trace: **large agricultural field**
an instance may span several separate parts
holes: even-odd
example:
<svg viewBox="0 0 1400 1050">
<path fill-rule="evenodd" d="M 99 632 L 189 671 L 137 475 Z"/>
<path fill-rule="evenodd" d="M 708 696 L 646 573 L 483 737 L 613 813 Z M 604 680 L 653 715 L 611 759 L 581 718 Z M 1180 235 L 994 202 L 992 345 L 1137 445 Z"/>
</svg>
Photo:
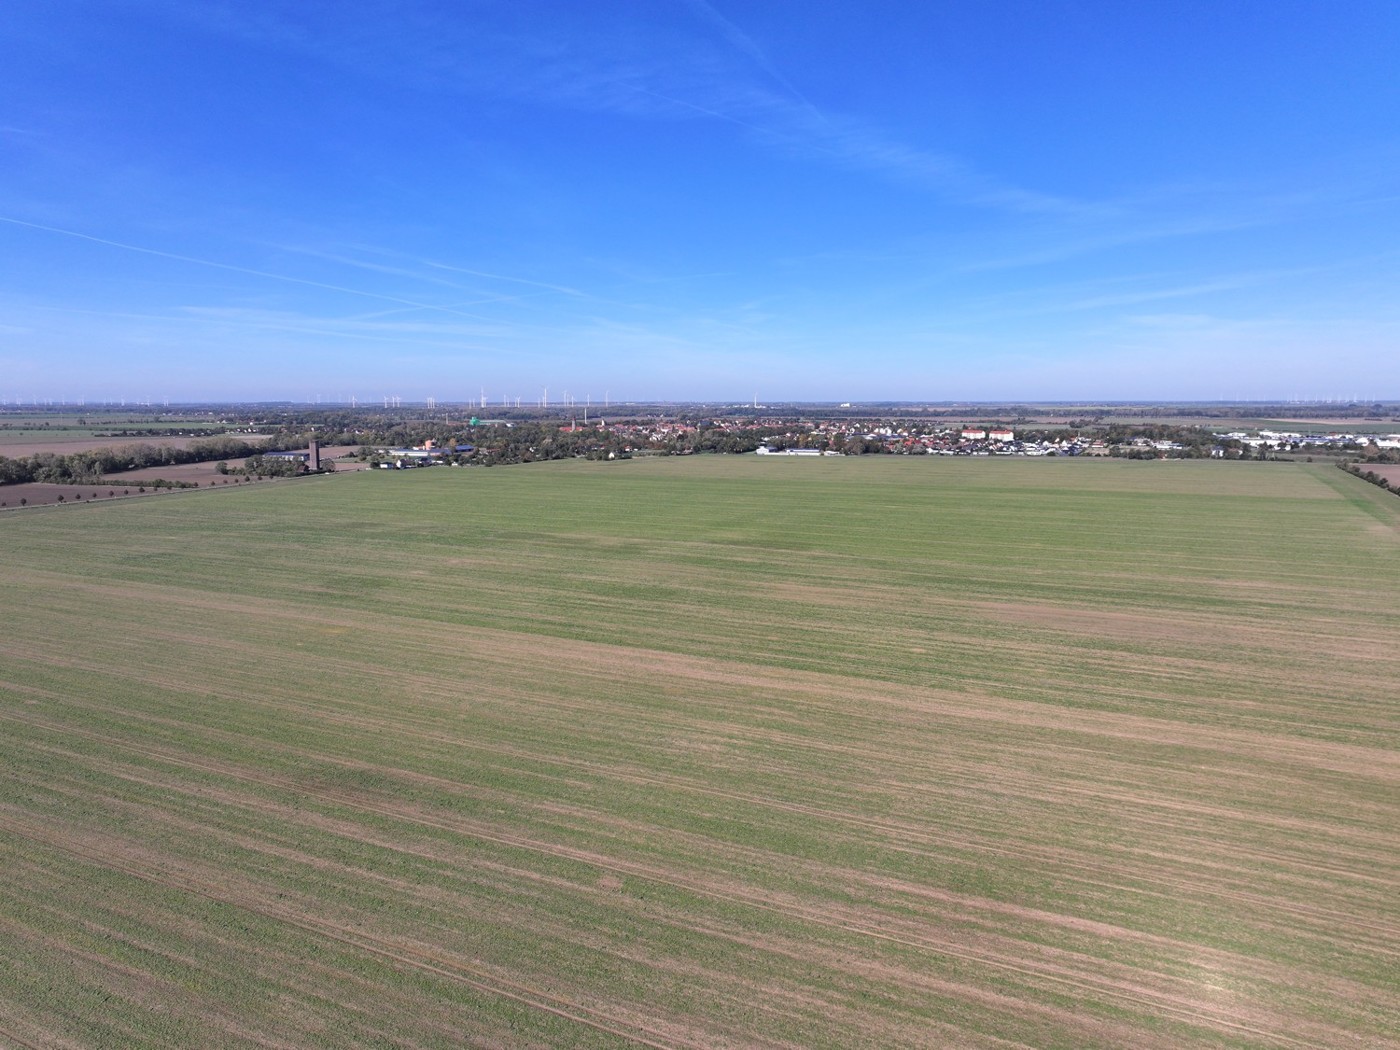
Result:
<svg viewBox="0 0 1400 1050">
<path fill-rule="evenodd" d="M 1329 465 L 923 458 L 693 458 L 378 472 L 0 514 L 0 1045 L 34 1046 L 1369 1047 L 1400 1046 L 1400 500 Z"/>
<path fill-rule="evenodd" d="M 163 417 L 158 415 L 106 412 L 98 412 L 74 415 L 4 411 L 0 413 L 0 454 L 13 458 L 48 452 L 63 454 L 129 444 L 150 443 L 184 448 L 204 437 L 181 435 L 180 431 L 208 432 L 212 436 L 227 431 L 227 426 L 206 418 Z M 147 431 L 171 431 L 170 436 L 158 436 Z M 127 435 L 134 428 L 139 436 Z"/>
</svg>

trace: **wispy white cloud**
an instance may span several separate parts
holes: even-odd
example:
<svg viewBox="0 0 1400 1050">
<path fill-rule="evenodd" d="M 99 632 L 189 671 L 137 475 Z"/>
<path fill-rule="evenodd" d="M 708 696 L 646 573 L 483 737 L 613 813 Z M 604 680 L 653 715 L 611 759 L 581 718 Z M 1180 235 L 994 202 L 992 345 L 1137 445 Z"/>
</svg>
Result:
<svg viewBox="0 0 1400 1050">
<path fill-rule="evenodd" d="M 7 216 L 0 216 L 0 222 L 85 241 L 121 250 L 198 266 L 222 270 L 268 280 L 298 285 L 359 297 L 391 302 L 414 308 L 470 317 L 474 316 L 448 306 L 417 301 L 397 296 L 339 285 L 222 262 L 104 238 L 81 232 L 34 223 Z"/>
<path fill-rule="evenodd" d="M 500 96 L 528 102 L 650 119 L 714 119 L 746 130 L 762 145 L 912 183 L 965 204 L 1017 213 L 1072 213 L 1092 206 L 1007 182 L 937 148 L 905 142 L 861 118 L 820 109 L 772 60 L 752 35 L 706 0 L 679 0 L 679 7 L 712 32 L 704 35 L 659 15 L 650 22 L 624 22 L 587 7 L 565 25 L 512 24 L 502 7 L 485 7 L 478 18 L 441 20 L 413 6 L 390 13 L 369 8 L 313 33 L 303 25 L 297 9 L 245 11 L 227 6 L 198 14 L 182 11 L 175 16 L 273 48 L 297 50 L 365 75 L 417 83 L 438 90 Z"/>
<path fill-rule="evenodd" d="M 730 114 L 689 101 L 672 97 L 651 89 L 636 85 L 630 85 L 628 89 L 679 109 L 730 123 L 760 135 L 786 141 L 793 144 L 805 142 L 802 137 L 792 132 L 775 127 L 763 126 Z"/>
<path fill-rule="evenodd" d="M 1330 267 L 1303 267 L 1299 268 L 1264 270 L 1223 275 L 1212 280 L 1129 291 L 1104 293 L 1080 298 L 1068 298 L 1047 308 L 1069 312 L 1096 310 L 1105 308 L 1184 298 L 1192 298 L 1265 285 L 1282 280 L 1321 273 Z"/>
<path fill-rule="evenodd" d="M 337 193 L 397 191 L 369 207 L 307 204 L 327 155 L 318 148 L 240 195 L 184 177 L 162 179 L 154 161 L 93 192 L 70 163 L 48 165 L 70 181 L 59 190 L 47 179 L 31 201 L 0 201 L 11 234 L 84 242 L 94 276 L 71 301 L 140 303 L 143 309 L 87 315 L 93 342 L 178 346 L 195 329 L 205 334 L 190 345 L 310 346 L 334 367 L 337 345 L 374 344 L 364 359 L 503 357 L 561 363 L 585 354 L 614 356 L 641 370 L 659 353 L 733 365 L 802 353 L 804 366 L 837 372 L 878 359 L 892 376 L 903 362 L 1002 354 L 1069 358 L 1081 344 L 1104 355 L 1186 353 L 1194 335 L 1220 350 L 1234 337 L 1266 358 L 1269 338 L 1286 344 L 1289 321 L 1326 346 L 1325 307 L 1394 317 L 1391 265 L 1323 281 L 1327 259 L 1365 249 L 1343 243 L 1365 227 L 1374 247 L 1393 229 L 1396 167 L 1364 159 L 1224 182 L 1178 178 L 1102 191 L 1060 191 L 1013 147 L 1004 166 L 948 149 L 938 130 L 915 130 L 829 102 L 794 60 L 746 29 L 744 11 L 727 0 L 677 0 L 670 4 L 556 6 L 546 21 L 526 6 L 483 0 L 461 7 L 370 0 L 334 11 L 317 4 L 121 0 L 120 15 L 155 6 L 208 32 L 283 53 L 257 56 L 271 70 L 291 70 L 379 106 L 386 124 L 404 101 L 432 132 L 421 151 L 371 139 L 368 121 L 313 145 L 362 150 L 329 181 Z M 631 151 L 667 150 L 686 134 L 716 152 L 726 194 L 750 166 L 771 187 L 795 187 L 769 222 L 754 199 L 710 195 L 710 182 L 655 179 L 660 163 L 630 166 Z M 668 194 L 676 212 L 703 196 L 705 229 L 685 215 L 667 228 L 668 242 L 627 227 L 634 214 L 661 215 Z M 57 250 L 25 286 L 58 301 L 71 253 Z M 36 308 L 3 315 L 26 341 L 47 329 Z M 1284 236 L 1336 215 L 1351 224 L 1312 238 Z M 133 253 L 211 272 L 189 278 L 164 266 L 140 267 Z M 255 231 L 260 223 L 277 232 L 230 248 L 227 229 Z M 564 149 L 585 160 L 579 179 L 558 168 Z M 453 138 L 458 131 L 490 144 L 482 157 Z M 208 166 L 240 174 L 238 161 L 210 154 Z M 1376 347 L 1375 330 L 1356 326 L 1357 346 Z M 627 179 L 637 179 L 641 208 L 625 198 Z M 1071 187 L 1076 167 L 1065 163 L 1058 176 Z M 1081 165 L 1081 184 L 1106 183 Z M 674 278 L 658 270 L 704 271 Z"/>
<path fill-rule="evenodd" d="M 1249 199 L 1251 187 L 1159 185 L 1111 199 L 1083 199 L 1024 184 L 929 142 L 913 141 L 858 114 L 833 112 L 817 106 L 734 16 L 709 0 L 679 0 L 630 19 L 606 6 L 556 10 L 547 25 L 530 17 L 528 9 L 488 1 L 456 14 L 421 4 L 368 3 L 328 19 L 301 5 L 180 4 L 177 0 L 143 0 L 147 4 L 187 23 L 338 65 L 359 77 L 375 77 L 444 92 L 508 98 L 532 104 L 613 113 L 649 120 L 718 120 L 745 131 L 761 146 L 919 186 L 943 200 L 1017 218 L 1041 218 L 1058 225 L 1049 244 L 1012 249 L 979 265 L 989 269 L 1036 265 L 1127 243 L 1189 237 L 1232 227 L 1234 204 L 1246 205 L 1244 225 L 1278 222 L 1290 206 L 1277 194 L 1271 216 Z"/>
<path fill-rule="evenodd" d="M 681 0 L 685 5 L 707 22 L 716 27 L 734 48 L 751 59 L 757 66 L 790 95 L 808 112 L 823 122 L 825 118 L 819 109 L 777 68 L 757 42 L 705 0 Z"/>
<path fill-rule="evenodd" d="M 540 289 L 544 292 L 553 292 L 577 298 L 593 298 L 589 294 L 576 288 L 512 275 L 502 274 L 459 266 L 429 259 L 421 259 L 420 264 L 427 267 L 459 273 L 485 279 L 524 285 Z"/>
<path fill-rule="evenodd" d="M 305 246 L 285 244 L 272 245 L 277 251 L 309 257 L 340 265 L 386 275 L 406 278 L 411 280 L 440 285 L 458 291 L 464 291 L 463 285 L 432 274 L 425 274 L 420 271 L 362 259 L 339 252 Z"/>
<path fill-rule="evenodd" d="M 484 297 L 474 302 L 507 302 L 528 297 L 555 294 L 582 300 L 599 300 L 598 296 L 575 287 L 547 281 L 453 264 L 431 258 L 412 256 L 407 253 L 379 246 L 357 245 L 352 249 L 339 251 L 296 245 L 271 245 L 278 250 L 315 258 L 349 267 L 441 285 L 460 291 L 475 291 Z M 536 290 L 510 295 L 484 293 L 477 286 L 441 277 L 442 273 L 458 274 L 483 280 L 524 286 Z M 401 265 L 392 265 L 364 258 L 363 255 L 398 260 Z M 462 302 L 459 307 L 472 304 Z"/>
</svg>

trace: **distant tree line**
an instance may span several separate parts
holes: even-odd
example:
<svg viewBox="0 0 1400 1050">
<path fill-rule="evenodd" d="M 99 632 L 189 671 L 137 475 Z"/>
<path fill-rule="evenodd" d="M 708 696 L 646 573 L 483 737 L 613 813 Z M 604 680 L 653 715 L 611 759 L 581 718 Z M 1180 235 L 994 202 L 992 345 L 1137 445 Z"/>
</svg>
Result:
<svg viewBox="0 0 1400 1050">
<path fill-rule="evenodd" d="M 308 464 L 301 460 L 256 454 L 246 458 L 241 468 L 231 468 L 225 463 L 221 462 L 216 466 L 219 474 L 239 474 L 249 477 L 294 477 L 310 472 Z M 333 472 L 335 468 L 332 461 L 326 459 L 322 466 L 322 472 Z"/>
<path fill-rule="evenodd" d="M 1400 484 L 1393 483 L 1388 479 L 1372 470 L 1364 469 L 1361 463 L 1353 461 L 1343 461 L 1338 463 L 1338 467 L 1380 488 L 1400 495 Z"/>
<path fill-rule="evenodd" d="M 559 417 L 542 418 L 539 410 L 490 409 L 495 419 L 479 423 L 458 408 L 450 414 L 341 409 L 266 410 L 223 424 L 272 434 L 272 438 L 252 440 L 236 433 L 197 439 L 184 449 L 165 444 L 135 444 L 64 454 L 48 452 L 15 459 L 0 458 L 0 484 L 33 481 L 86 484 L 131 469 L 199 462 L 244 460 L 244 466 L 220 466 L 220 473 L 264 477 L 303 473 L 304 464 L 267 457 L 265 453 L 304 447 L 313 436 L 324 446 L 357 445 L 362 461 L 384 459 L 377 449 L 419 446 L 431 440 L 452 463 L 490 465 L 573 458 L 620 459 L 636 455 L 736 454 L 752 452 L 760 446 L 822 449 L 854 455 L 925 451 L 920 444 L 884 439 L 869 432 L 883 425 L 906 430 L 908 419 L 851 412 L 862 417 L 858 432 L 817 433 L 819 421 L 831 422 L 827 415 L 784 415 L 774 410 L 732 410 L 725 421 L 686 407 L 671 411 L 653 406 L 626 414 L 620 409 L 608 413 L 608 428 Z M 1213 435 L 1208 428 L 1153 421 L 1108 423 L 1087 414 L 1067 427 L 1027 426 L 1018 406 L 1007 406 L 1006 417 L 1023 441 L 1074 438 L 1103 441 L 1121 456 L 1191 458 L 1222 454 L 1227 458 L 1274 458 L 1276 451 Z M 1181 447 L 1169 450 L 1129 446 L 1133 439 L 1176 442 Z M 927 430 L 933 419 L 911 427 L 914 434 Z"/>
<path fill-rule="evenodd" d="M 359 458 L 371 462 L 384 459 L 377 448 L 421 446 L 426 439 L 445 450 L 445 460 L 466 465 L 492 465 L 578 458 L 594 460 L 619 459 L 642 454 L 659 455 L 728 454 L 751 452 L 774 436 L 790 433 L 792 426 L 762 427 L 736 432 L 703 421 L 690 430 L 655 434 L 647 422 L 630 423 L 615 429 L 555 422 L 529 421 L 480 425 L 468 429 L 424 421 L 400 423 L 386 430 L 361 435 Z M 460 453 L 453 451 L 460 445 L 472 445 L 472 451 Z"/>
<path fill-rule="evenodd" d="M 1368 453 L 1364 457 L 1364 462 L 1368 463 L 1385 464 L 1393 464 L 1400 463 L 1400 449 L 1379 449 L 1379 451 Z"/>
<path fill-rule="evenodd" d="M 301 436 L 276 437 L 253 444 L 227 436 L 217 436 L 193 442 L 184 448 L 167 445 L 137 444 L 67 453 L 39 452 L 28 457 L 12 458 L 0 456 L 0 484 L 35 482 L 66 484 L 86 484 L 98 482 L 105 476 L 135 469 L 247 457 L 262 452 L 298 447 L 304 442 Z"/>
</svg>

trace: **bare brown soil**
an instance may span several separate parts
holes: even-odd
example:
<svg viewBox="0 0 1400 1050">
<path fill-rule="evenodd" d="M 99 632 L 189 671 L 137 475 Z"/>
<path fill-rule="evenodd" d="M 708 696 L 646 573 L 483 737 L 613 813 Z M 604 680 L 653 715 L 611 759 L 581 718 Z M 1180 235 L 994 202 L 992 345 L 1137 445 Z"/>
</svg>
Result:
<svg viewBox="0 0 1400 1050">
<path fill-rule="evenodd" d="M 29 438 L 11 443 L 0 440 L 0 455 L 14 459 L 26 457 L 45 452 L 64 454 L 142 444 L 173 447 L 183 449 L 198 441 L 206 440 L 210 435 L 198 436 L 149 436 L 97 438 L 89 437 L 67 437 L 56 435 L 52 438 Z"/>
<path fill-rule="evenodd" d="M 218 474 L 216 461 L 203 463 L 148 467 L 110 475 L 107 481 L 137 481 L 158 479 L 198 482 L 202 485 L 210 483 L 222 484 L 224 475 Z M 356 461 L 341 461 L 338 457 L 357 451 L 357 446 L 336 446 L 322 449 L 322 460 L 334 460 L 337 472 L 362 469 L 363 465 Z M 226 461 L 230 469 L 241 468 L 246 460 L 232 459 Z"/>
<path fill-rule="evenodd" d="M 142 468 L 108 476 L 99 483 L 68 485 L 33 483 L 0 486 L 0 511 L 48 505 L 100 502 L 112 499 L 157 495 L 190 490 L 148 487 L 151 481 L 159 480 L 185 482 L 202 488 L 235 489 L 250 484 L 263 484 L 271 480 L 219 474 L 214 462 Z M 356 460 L 342 461 L 336 459 L 336 473 L 367 469 Z M 355 450 L 355 446 L 337 446 L 323 450 L 323 456 L 333 458 Z M 242 467 L 243 459 L 226 461 L 231 469 Z"/>
<path fill-rule="evenodd" d="M 1384 478 L 1394 486 L 1400 486 L 1400 464 L 1362 464 L 1363 472 L 1371 471 Z"/>
<path fill-rule="evenodd" d="M 215 462 L 171 465 L 149 467 L 112 474 L 107 477 L 108 483 L 137 483 L 159 479 L 190 482 L 222 484 L 226 477 L 231 484 L 238 479 L 218 473 Z M 235 459 L 226 461 L 230 469 L 237 469 L 243 465 L 244 459 Z"/>
</svg>

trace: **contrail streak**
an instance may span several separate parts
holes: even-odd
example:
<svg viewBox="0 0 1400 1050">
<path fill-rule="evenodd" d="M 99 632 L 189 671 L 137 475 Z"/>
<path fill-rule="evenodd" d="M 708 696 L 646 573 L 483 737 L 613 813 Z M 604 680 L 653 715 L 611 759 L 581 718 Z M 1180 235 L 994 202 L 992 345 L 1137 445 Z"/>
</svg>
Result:
<svg viewBox="0 0 1400 1050">
<path fill-rule="evenodd" d="M 717 28 L 730 44 L 748 57 L 811 113 L 825 125 L 830 126 L 825 116 L 771 61 L 755 40 L 722 14 L 706 0 L 684 0 L 687 6 Z"/>
<path fill-rule="evenodd" d="M 0 215 L 0 222 L 75 238 L 125 250 L 197 265 L 368 298 L 390 302 L 414 308 L 441 312 L 478 320 L 491 320 L 485 316 L 468 313 L 448 307 L 416 301 L 390 295 L 341 286 L 214 261 L 116 241 L 70 230 L 35 223 Z"/>
</svg>

